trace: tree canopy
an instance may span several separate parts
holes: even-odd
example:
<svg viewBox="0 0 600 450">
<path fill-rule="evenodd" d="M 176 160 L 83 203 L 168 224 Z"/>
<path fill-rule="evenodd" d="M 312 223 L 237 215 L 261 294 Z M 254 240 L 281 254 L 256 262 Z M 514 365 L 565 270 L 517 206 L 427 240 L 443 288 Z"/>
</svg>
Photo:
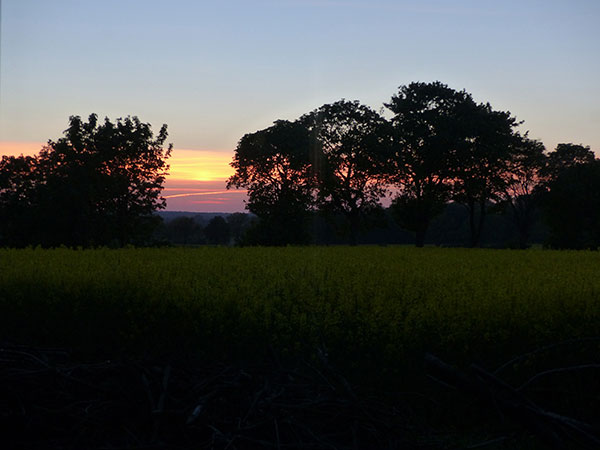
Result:
<svg viewBox="0 0 600 450">
<path fill-rule="evenodd" d="M 402 229 L 414 232 L 416 246 L 424 246 L 427 231 L 433 221 L 452 203 L 466 206 L 469 235 L 466 241 L 473 247 L 481 245 L 488 215 L 502 211 L 512 223 L 519 248 L 527 247 L 532 228 L 538 217 L 540 194 L 571 167 L 590 164 L 596 157 L 589 147 L 571 144 L 559 144 L 556 150 L 546 155 L 543 144 L 518 131 L 521 123 L 508 111 L 495 110 L 489 103 L 477 103 L 468 92 L 455 90 L 436 80 L 430 83 L 416 82 L 401 87 L 384 106 L 392 113 L 389 119 L 357 101 L 342 100 L 321 106 L 293 121 L 276 121 L 273 126 L 244 136 L 238 145 L 232 166 L 237 172 L 228 180 L 228 187 L 248 189 L 248 209 L 258 217 L 248 242 L 279 245 L 310 242 L 306 219 L 312 216 L 314 234 L 324 230 L 321 216 L 330 218 L 331 227 L 346 231 L 350 243 L 356 243 L 369 220 L 374 222 L 387 215 L 378 215 L 384 199 L 391 196 L 390 212 Z"/>
<path fill-rule="evenodd" d="M 580 144 L 566 143 L 559 143 L 554 151 L 548 153 L 547 158 L 541 172 L 546 182 L 550 182 L 558 177 L 564 171 L 574 166 L 591 163 L 595 160 L 595 154 L 591 151 L 589 146 L 585 146 Z"/>
<path fill-rule="evenodd" d="M 469 119 L 464 116 L 475 108 L 475 104 L 470 95 L 464 91 L 458 92 L 439 82 L 431 83 L 412 83 L 406 86 L 401 86 L 399 90 L 385 106 L 394 114 L 391 120 L 394 130 L 393 156 L 387 169 L 388 179 L 391 185 L 397 188 L 397 193 L 393 201 L 393 209 L 396 218 L 403 227 L 416 233 L 416 246 L 423 246 L 425 234 L 432 219 L 439 214 L 450 197 L 451 189 L 450 181 L 454 176 L 457 162 L 456 157 L 459 146 L 465 140 L 466 126 Z"/>
<path fill-rule="evenodd" d="M 470 236 L 470 246 L 475 247 L 480 245 L 482 233 L 487 213 L 488 203 L 498 200 L 505 187 L 506 175 L 511 170 L 511 161 L 516 157 L 520 143 L 518 134 L 515 129 L 520 123 L 507 111 L 497 111 L 492 108 L 490 103 L 476 105 L 467 112 L 463 119 L 465 134 L 461 143 L 457 149 L 453 171 L 453 200 L 465 205 L 469 212 Z"/>
<path fill-rule="evenodd" d="M 527 248 L 532 232 L 539 243 L 542 232 L 551 237 L 548 244 L 559 247 L 597 247 L 600 220 L 595 216 L 597 191 L 598 159 L 588 146 L 563 143 L 547 154 L 542 143 L 519 131 L 521 124 L 509 111 L 497 111 L 488 103 L 477 103 L 468 92 L 455 90 L 438 81 L 428 83 L 416 82 L 400 87 L 380 113 L 357 101 L 343 100 L 323 105 L 293 120 L 276 120 L 271 126 L 243 136 L 238 143 L 231 165 L 236 172 L 227 180 L 227 187 L 247 190 L 246 207 L 251 214 L 215 219 L 205 230 L 192 220 L 175 221 L 153 235 L 160 217 L 153 213 L 167 205 L 161 196 L 172 146 L 165 146 L 168 128 L 164 124 L 155 137 L 150 126 L 136 117 L 99 121 L 94 113 L 86 121 L 72 115 L 62 138 L 47 143 L 36 156 L 4 156 L 0 161 L 0 246 L 103 246 L 144 245 L 174 235 L 173 243 L 264 245 L 373 242 L 373 235 L 384 233 L 373 226 L 395 229 L 404 244 L 413 236 L 416 246 L 424 246 L 428 230 L 434 235 L 427 242 L 444 242 L 444 232 L 454 245 L 480 246 L 485 240 L 484 225 L 491 219 L 496 238 L 511 234 L 512 245 Z M 543 216 L 548 227 L 538 226 Z M 499 231 L 500 221 L 508 231 Z M 439 223 L 446 220 L 446 232 Z"/>
<path fill-rule="evenodd" d="M 270 128 L 245 135 L 239 140 L 231 166 L 235 169 L 235 174 L 228 179 L 227 188 L 243 188 L 248 190 L 247 209 L 261 219 L 258 229 L 254 229 L 256 243 L 279 245 L 294 243 L 299 244 L 307 242 L 309 238 L 305 222 L 308 211 L 312 208 L 314 179 L 309 152 L 309 132 L 300 122 L 276 121 Z"/>
<path fill-rule="evenodd" d="M 72 116 L 62 138 L 55 141 L 50 140 L 35 157 L 4 157 L 0 166 L 0 208 L 4 219 L 1 232 L 4 243 L 9 245 L 84 246 L 140 244 L 147 242 L 156 223 L 153 212 L 165 207 L 165 200 L 160 196 L 168 169 L 166 161 L 170 154 L 172 146 L 164 147 L 167 136 L 167 127 L 163 124 L 157 136 L 153 136 L 150 124 L 143 123 L 136 117 L 128 117 L 112 122 L 107 118 L 101 124 L 93 113 L 85 123 L 79 116 Z M 13 233 L 14 229 L 22 228 L 25 233 Z"/>
<path fill-rule="evenodd" d="M 367 213 L 371 210 L 378 207 L 380 199 L 385 195 L 386 189 L 385 165 L 390 147 L 388 124 L 383 117 L 369 107 L 362 105 L 357 101 L 341 100 L 332 104 L 327 104 L 300 118 L 300 122 L 310 131 L 311 141 L 311 160 L 316 178 L 316 204 L 322 211 L 332 214 L 342 214 L 349 225 L 348 233 L 352 243 L 356 243 L 357 235 Z"/>
<path fill-rule="evenodd" d="M 600 160 L 595 159 L 586 163 L 574 164 L 562 170 L 549 184 L 549 188 L 543 199 L 543 210 L 550 230 L 549 245 L 554 248 L 599 249 L 600 245 Z"/>
<path fill-rule="evenodd" d="M 545 147 L 540 141 L 530 139 L 526 136 L 516 135 L 513 150 L 505 168 L 500 174 L 503 179 L 499 185 L 500 189 L 494 197 L 501 209 L 507 210 L 518 232 L 518 248 L 527 248 L 531 231 L 535 220 L 539 202 L 539 187 L 542 180 L 542 172 L 546 162 Z"/>
</svg>

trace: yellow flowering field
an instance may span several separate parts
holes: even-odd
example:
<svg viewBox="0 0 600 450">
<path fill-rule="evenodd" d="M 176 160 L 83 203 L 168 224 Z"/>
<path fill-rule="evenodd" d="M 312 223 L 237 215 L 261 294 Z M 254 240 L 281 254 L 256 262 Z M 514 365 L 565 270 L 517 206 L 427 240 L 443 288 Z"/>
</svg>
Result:
<svg viewBox="0 0 600 450">
<path fill-rule="evenodd" d="M 189 352 L 204 356 L 246 357 L 270 347 L 283 355 L 308 354 L 319 347 L 353 367 L 372 363 L 399 368 L 407 356 L 433 351 L 457 362 L 475 360 L 495 363 L 522 351 L 563 340 L 597 335 L 600 316 L 600 253 L 594 252 L 491 250 L 385 247 L 220 248 L 193 248 L 98 250 L 42 249 L 0 250 L 0 298 L 2 339 L 40 345 L 64 346 L 86 352 L 162 354 L 173 352 Z"/>
</svg>

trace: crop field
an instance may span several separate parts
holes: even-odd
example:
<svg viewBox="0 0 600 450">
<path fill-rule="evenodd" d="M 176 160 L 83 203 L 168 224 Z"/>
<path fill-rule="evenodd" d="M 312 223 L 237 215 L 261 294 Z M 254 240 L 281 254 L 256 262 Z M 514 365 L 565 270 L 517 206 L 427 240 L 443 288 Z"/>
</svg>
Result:
<svg viewBox="0 0 600 450">
<path fill-rule="evenodd" d="M 324 347 L 333 358 L 358 369 L 377 365 L 378 371 L 402 369 L 406 357 L 425 352 L 437 353 L 458 363 L 477 360 L 493 365 L 524 351 L 559 341 L 597 336 L 600 322 L 600 254 L 593 252 L 511 251 L 458 249 L 363 247 L 299 248 L 233 248 L 89 250 L 0 250 L 0 301 L 2 338 L 37 344 L 64 346 L 85 352 L 164 354 L 174 352 L 194 352 L 202 356 L 242 357 L 273 347 L 283 355 L 305 354 Z"/>
<path fill-rule="evenodd" d="M 525 251 L 387 247 L 205 248 L 94 250 L 44 249 L 0 250 L 0 342 L 27 346 L 68 349 L 79 361 L 120 360 L 145 357 L 157 361 L 216 362 L 241 365 L 274 357 L 279 365 L 294 367 L 323 359 L 356 386 L 384 387 L 386 392 L 416 391 L 424 397 L 436 395 L 424 372 L 428 353 L 460 370 L 467 370 L 474 363 L 515 386 L 521 385 L 529 396 L 571 416 L 587 419 L 600 411 L 598 376 L 600 347 L 600 252 L 529 250 Z M 420 422 L 433 420 L 430 405 Z M 557 391 L 572 393 L 555 399 Z M 460 413 L 470 408 L 462 404 Z"/>
<path fill-rule="evenodd" d="M 454 359 L 476 360 L 503 357 L 552 342 L 598 335 L 600 320 L 600 253 L 594 252 L 512 251 L 458 249 L 363 247 L 299 248 L 237 248 L 82 250 L 0 250 L 0 303 L 3 338 L 79 348 L 84 351 L 167 352 L 193 349 L 201 354 L 247 355 L 247 351 L 272 346 L 286 355 L 326 346 L 331 356 L 373 358 L 399 365 L 403 356 L 425 351 L 438 352 Z"/>
</svg>

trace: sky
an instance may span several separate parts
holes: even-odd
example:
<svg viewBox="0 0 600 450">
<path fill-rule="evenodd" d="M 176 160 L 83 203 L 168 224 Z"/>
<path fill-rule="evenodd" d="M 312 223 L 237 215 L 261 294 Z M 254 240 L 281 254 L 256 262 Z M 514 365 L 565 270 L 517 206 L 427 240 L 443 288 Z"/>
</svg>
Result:
<svg viewBox="0 0 600 450">
<path fill-rule="evenodd" d="M 251 1 L 151 0 L 0 0 L 0 154 L 36 154 L 45 142 L 61 137 L 71 115 L 117 118 L 133 115 L 152 125 L 156 133 L 165 122 L 174 148 L 164 192 L 168 210 L 216 212 L 244 211 L 245 192 L 225 190 L 225 180 L 233 173 L 229 164 L 241 136 L 268 127 L 277 119 L 293 120 L 314 109 L 340 99 L 357 100 L 379 110 L 401 86 L 414 81 L 440 81 L 457 90 L 467 89 L 478 102 L 490 102 L 495 109 L 507 110 L 525 123 L 520 128 L 544 143 L 549 152 L 560 142 L 584 143 L 600 154 L 600 0 L 472 0 L 405 1 L 379 0 L 255 0 Z"/>
</svg>

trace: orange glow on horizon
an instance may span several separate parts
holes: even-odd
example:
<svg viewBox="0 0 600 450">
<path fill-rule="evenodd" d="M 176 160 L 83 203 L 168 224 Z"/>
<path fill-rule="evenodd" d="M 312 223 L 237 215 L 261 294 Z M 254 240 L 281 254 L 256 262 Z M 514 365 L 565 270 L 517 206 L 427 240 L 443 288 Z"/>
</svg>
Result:
<svg viewBox="0 0 600 450">
<path fill-rule="evenodd" d="M 243 211 L 247 190 L 238 189 L 225 190 L 226 180 L 235 172 L 229 164 L 233 156 L 232 152 L 207 150 L 179 149 L 175 148 L 167 162 L 171 166 L 164 184 L 163 198 L 168 200 L 167 210 L 178 210 L 201 211 L 208 209 L 217 212 L 226 212 Z M 46 143 L 38 142 L 30 142 L 0 141 L 0 156 L 30 156 L 37 155 Z"/>
<path fill-rule="evenodd" d="M 32 156 L 38 154 L 40 151 L 46 144 L 45 142 L 25 141 L 0 141 L 0 156 L 18 156 L 22 155 L 27 156 Z"/>
<path fill-rule="evenodd" d="M 223 151 L 183 149 L 174 148 L 172 152 L 171 156 L 167 161 L 170 166 L 168 180 L 203 181 L 208 181 L 225 180 L 233 175 L 234 171 L 229 164 L 232 159 L 232 153 Z M 0 141 L 0 156 L 21 156 L 19 155 L 32 156 L 38 154 L 42 148 L 47 143 L 30 141 Z"/>
<path fill-rule="evenodd" d="M 235 173 L 233 169 L 229 164 L 232 159 L 232 154 L 228 152 L 223 152 L 207 150 L 174 149 L 171 156 L 168 161 L 170 168 L 168 179 L 176 180 L 197 181 L 208 181 L 225 180 Z"/>
</svg>

